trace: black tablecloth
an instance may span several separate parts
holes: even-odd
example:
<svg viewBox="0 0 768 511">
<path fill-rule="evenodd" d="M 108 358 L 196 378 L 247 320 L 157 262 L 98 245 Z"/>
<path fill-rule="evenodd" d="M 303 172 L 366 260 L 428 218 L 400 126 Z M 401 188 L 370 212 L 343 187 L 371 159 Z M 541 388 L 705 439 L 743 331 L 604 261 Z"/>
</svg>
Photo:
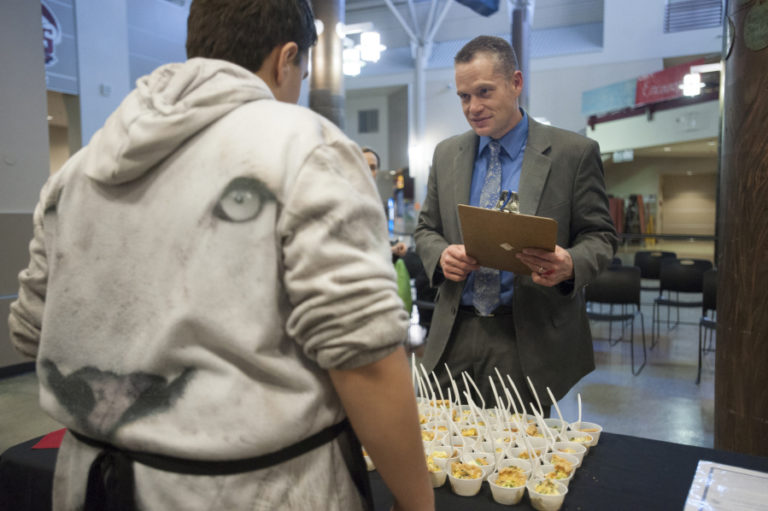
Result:
<svg viewBox="0 0 768 511">
<path fill-rule="evenodd" d="M 562 509 L 580 511 L 599 510 L 624 511 L 643 510 L 682 510 L 699 460 L 705 460 L 768 472 L 768 458 L 751 456 L 603 432 L 598 445 L 590 450 L 571 482 Z M 57 449 L 34 450 L 30 448 L 40 439 L 34 439 L 8 449 L 0 458 L 0 511 L 41 511 L 50 509 L 52 475 Z M 435 490 L 437 511 L 477 511 L 511 509 L 493 502 L 488 484 L 484 483 L 480 493 L 474 497 L 461 497 L 451 493 L 450 482 L 446 483 L 443 487 Z M 377 511 L 388 511 L 393 501 L 378 472 L 371 472 L 370 477 Z M 527 495 L 513 510 L 531 510 Z"/>
</svg>

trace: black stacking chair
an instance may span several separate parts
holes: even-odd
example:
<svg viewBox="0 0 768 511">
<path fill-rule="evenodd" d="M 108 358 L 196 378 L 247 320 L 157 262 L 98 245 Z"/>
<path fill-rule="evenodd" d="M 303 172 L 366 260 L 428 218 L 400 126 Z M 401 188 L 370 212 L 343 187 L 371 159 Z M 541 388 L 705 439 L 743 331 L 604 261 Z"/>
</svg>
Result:
<svg viewBox="0 0 768 511">
<path fill-rule="evenodd" d="M 702 316 L 699 322 L 698 368 L 696 383 L 700 383 L 702 367 L 702 358 L 704 353 L 714 351 L 713 341 L 716 330 L 717 271 L 713 268 L 704 272 L 702 286 Z M 707 333 L 709 334 L 708 339 L 704 339 Z"/>
<path fill-rule="evenodd" d="M 641 276 L 643 279 L 658 280 L 660 277 L 661 260 L 672 259 L 677 257 L 675 252 L 661 251 L 639 251 L 635 253 L 634 263 L 641 271 Z M 640 289 L 647 290 L 658 290 L 659 286 L 644 286 Z"/>
<path fill-rule="evenodd" d="M 712 268 L 712 264 L 709 260 L 697 259 L 666 259 L 661 263 L 659 295 L 653 302 L 652 321 L 653 328 L 651 350 L 655 347 L 660 335 L 660 310 L 662 306 L 667 307 L 667 329 L 673 329 L 679 324 L 680 316 L 680 308 L 701 307 L 703 302 L 701 296 L 703 285 L 703 275 L 705 271 Z M 670 326 L 670 310 L 673 306 L 677 309 L 677 317 L 675 323 Z M 682 300 L 680 293 L 685 293 Z M 674 291 L 675 297 L 671 297 Z"/>
<path fill-rule="evenodd" d="M 640 304 L 641 282 L 641 270 L 634 266 L 610 265 L 591 283 L 585 289 L 585 300 L 591 304 L 610 304 L 609 312 L 598 311 L 591 307 L 588 310 L 588 317 L 593 321 L 623 322 L 630 321 L 630 343 L 631 365 L 633 375 L 639 375 L 647 361 L 647 356 L 644 326 L 644 320 Z M 634 319 L 639 313 L 642 332 L 643 360 L 641 365 L 635 369 L 634 350 Z M 610 326 L 609 324 L 609 344 L 613 347 L 618 341 L 612 343 Z M 613 306 L 620 306 L 620 312 L 614 313 Z"/>
</svg>

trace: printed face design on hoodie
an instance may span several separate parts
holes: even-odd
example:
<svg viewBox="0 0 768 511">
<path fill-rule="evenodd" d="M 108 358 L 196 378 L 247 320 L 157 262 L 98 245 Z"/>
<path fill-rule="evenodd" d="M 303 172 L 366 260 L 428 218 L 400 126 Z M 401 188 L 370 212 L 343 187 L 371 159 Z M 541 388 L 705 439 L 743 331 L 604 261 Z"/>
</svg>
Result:
<svg viewBox="0 0 768 511">
<path fill-rule="evenodd" d="M 220 219 L 233 222 L 243 222 L 257 218 L 267 202 L 275 202 L 275 197 L 262 181 L 252 177 L 239 177 L 232 180 L 226 187 L 213 210 L 213 214 Z"/>
</svg>

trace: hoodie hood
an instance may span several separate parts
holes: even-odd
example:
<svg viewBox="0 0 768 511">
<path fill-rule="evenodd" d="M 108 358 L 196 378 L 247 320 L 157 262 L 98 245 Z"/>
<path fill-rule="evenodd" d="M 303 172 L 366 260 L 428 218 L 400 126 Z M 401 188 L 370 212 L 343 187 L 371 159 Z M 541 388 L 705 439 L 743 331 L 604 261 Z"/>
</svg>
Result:
<svg viewBox="0 0 768 511">
<path fill-rule="evenodd" d="M 96 132 L 87 147 L 83 167 L 90 178 L 105 184 L 122 184 L 139 178 L 174 151 L 189 138 L 241 105 L 258 99 L 275 99 L 264 81 L 244 68 L 225 61 L 199 58 L 193 58 L 184 63 L 175 63 L 162 66 L 137 81 L 137 86 L 108 118 L 104 126 Z"/>
</svg>

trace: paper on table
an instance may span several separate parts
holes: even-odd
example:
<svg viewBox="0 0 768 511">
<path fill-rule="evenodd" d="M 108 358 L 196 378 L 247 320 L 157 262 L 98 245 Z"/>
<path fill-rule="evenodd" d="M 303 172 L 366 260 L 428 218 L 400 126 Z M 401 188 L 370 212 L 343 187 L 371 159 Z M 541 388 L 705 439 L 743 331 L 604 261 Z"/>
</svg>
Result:
<svg viewBox="0 0 768 511">
<path fill-rule="evenodd" d="M 764 509 L 768 500 L 768 473 L 745 469 L 738 467 L 700 460 L 685 504 L 684 511 L 730 511 L 735 509 L 752 510 Z"/>
</svg>

